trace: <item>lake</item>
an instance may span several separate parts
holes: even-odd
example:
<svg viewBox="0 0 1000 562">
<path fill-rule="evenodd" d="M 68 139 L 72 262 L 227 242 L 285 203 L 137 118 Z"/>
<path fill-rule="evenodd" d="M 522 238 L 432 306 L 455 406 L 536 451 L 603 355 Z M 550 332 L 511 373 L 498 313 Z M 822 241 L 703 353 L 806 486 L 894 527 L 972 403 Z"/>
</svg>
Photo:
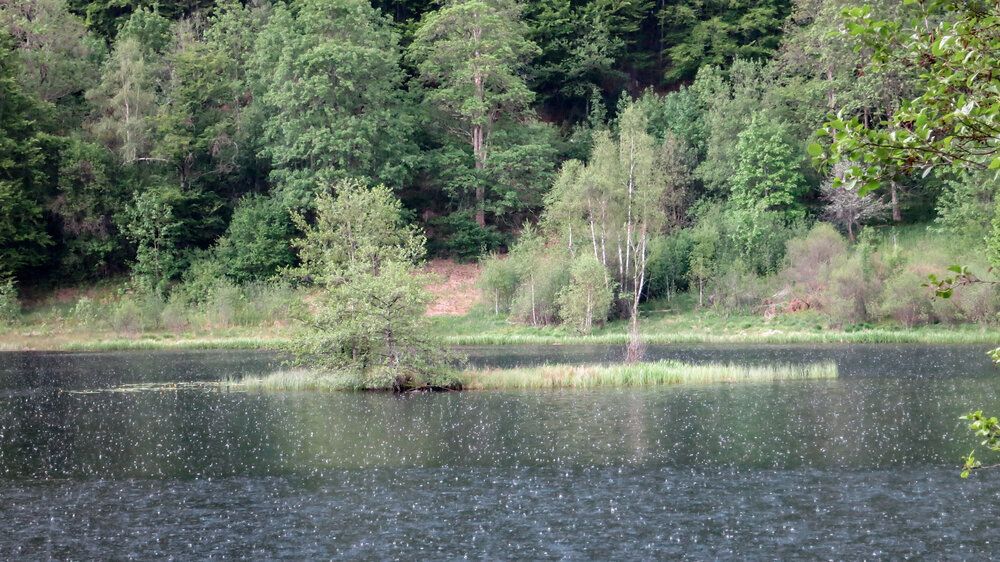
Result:
<svg viewBox="0 0 1000 562">
<path fill-rule="evenodd" d="M 465 392 L 398 396 L 373 393 L 240 392 L 186 388 L 122 392 L 107 389 L 133 383 L 209 381 L 269 372 L 280 360 L 272 354 L 240 351 L 76 353 L 0 353 L 0 558 L 246 558 L 447 559 L 461 558 L 564 559 L 741 558 L 760 559 L 967 558 L 992 556 L 1000 507 L 1000 472 L 982 471 L 960 480 L 958 465 L 975 443 L 957 417 L 975 408 L 1000 413 L 1000 380 L 981 346 L 876 345 L 678 345 L 650 346 L 648 357 L 750 364 L 836 360 L 841 376 L 835 380 L 518 392 Z M 622 350 L 604 345 L 465 348 L 474 365 L 505 367 L 547 362 L 616 360 Z"/>
</svg>

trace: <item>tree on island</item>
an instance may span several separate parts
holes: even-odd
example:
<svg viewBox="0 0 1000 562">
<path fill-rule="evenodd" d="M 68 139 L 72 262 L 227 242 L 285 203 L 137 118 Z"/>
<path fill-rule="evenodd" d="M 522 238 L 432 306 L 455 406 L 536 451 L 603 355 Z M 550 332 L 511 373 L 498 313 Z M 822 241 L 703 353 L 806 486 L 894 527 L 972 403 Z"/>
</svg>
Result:
<svg viewBox="0 0 1000 562">
<path fill-rule="evenodd" d="M 913 171 L 921 171 L 925 177 L 937 166 L 1000 171 L 1000 53 L 1000 36 L 997 32 L 997 23 L 1000 19 L 1000 4 L 993 2 L 942 0 L 931 0 L 917 3 L 919 9 L 909 23 L 873 19 L 868 6 L 846 10 L 846 31 L 861 38 L 875 53 L 874 60 L 880 64 L 919 68 L 921 94 L 913 100 L 904 100 L 899 109 L 877 124 L 841 115 L 828 122 L 817 134 L 831 140 L 827 149 L 817 143 L 808 148 L 821 167 L 850 160 L 858 163 L 848 167 L 843 179 L 834 182 L 864 195 L 881 184 Z M 969 428 L 989 450 L 1000 451 L 1000 421 L 977 410 L 962 417 L 970 422 Z M 978 279 L 964 266 L 952 266 L 955 277 L 939 280 L 931 275 L 929 284 L 936 285 L 938 297 L 948 298 L 956 286 L 979 282 L 998 283 Z M 1000 224 L 994 222 L 994 232 L 986 238 L 992 266 L 999 266 Z M 972 469 L 984 468 L 973 451 L 965 456 L 962 477 L 967 477 Z M 996 363 L 1000 364 L 1000 347 L 990 352 Z"/>
<path fill-rule="evenodd" d="M 336 371 L 339 375 L 350 377 L 357 388 L 405 390 L 421 385 L 450 386 L 441 373 L 447 373 L 446 356 L 440 344 L 427 334 L 424 314 L 429 296 L 423 285 L 428 281 L 415 270 L 424 255 L 425 238 L 413 225 L 406 225 L 399 200 L 383 185 L 370 188 L 359 181 L 349 179 L 338 182 L 331 190 L 320 193 L 315 200 L 315 222 L 309 224 L 301 213 L 293 218 L 305 235 L 297 243 L 302 264 L 299 273 L 311 279 L 321 290 L 311 304 L 314 311 L 306 322 L 307 328 L 290 346 L 299 364 Z"/>
</svg>

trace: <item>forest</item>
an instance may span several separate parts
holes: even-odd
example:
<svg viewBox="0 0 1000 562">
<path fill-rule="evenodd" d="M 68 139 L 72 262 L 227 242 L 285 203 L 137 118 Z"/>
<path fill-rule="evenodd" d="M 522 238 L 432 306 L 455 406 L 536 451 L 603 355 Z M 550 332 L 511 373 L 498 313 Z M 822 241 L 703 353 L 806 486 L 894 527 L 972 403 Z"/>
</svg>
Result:
<svg viewBox="0 0 1000 562">
<path fill-rule="evenodd" d="M 308 242 L 324 219 L 323 201 L 339 191 L 387 190 L 399 203 L 391 221 L 426 245 L 406 255 L 413 264 L 428 256 L 480 262 L 488 312 L 536 326 L 559 324 L 584 335 L 611 318 L 630 319 L 637 331 L 640 304 L 686 298 L 691 306 L 769 316 L 805 309 L 821 310 L 836 327 L 886 321 L 908 327 L 929 323 L 996 323 L 1000 302 L 991 284 L 976 283 L 946 300 L 934 300 L 925 280 L 958 262 L 983 273 L 1000 262 L 1000 220 L 995 221 L 995 172 L 946 162 L 923 169 L 901 169 L 860 191 L 839 186 L 858 164 L 849 158 L 817 167 L 819 133 L 834 117 L 863 127 L 888 121 L 924 90 L 924 68 L 887 57 L 850 28 L 851 3 L 831 0 L 545 0 L 520 4 L 511 0 L 375 1 L 358 0 L 222 1 L 0 0 L 0 323 L 15 320 L 23 298 L 67 286 L 112 283 L 119 308 L 153 306 L 156 324 L 184 324 L 178 312 L 228 298 L 257 302 L 325 282 L 314 270 Z M 868 7 L 872 18 L 905 22 L 920 9 L 907 1 L 881 0 Z M 80 317 L 94 316 L 96 303 L 85 300 L 75 306 Z"/>
</svg>

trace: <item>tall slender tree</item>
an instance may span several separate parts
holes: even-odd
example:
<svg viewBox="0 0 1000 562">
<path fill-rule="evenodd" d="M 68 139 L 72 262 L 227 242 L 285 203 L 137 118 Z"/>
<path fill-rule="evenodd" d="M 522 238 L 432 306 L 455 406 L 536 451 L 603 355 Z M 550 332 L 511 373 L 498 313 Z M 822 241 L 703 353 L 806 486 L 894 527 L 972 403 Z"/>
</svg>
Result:
<svg viewBox="0 0 1000 562">
<path fill-rule="evenodd" d="M 493 126 L 502 115 L 513 117 L 524 115 L 534 96 L 524 80 L 524 64 L 538 48 L 526 38 L 527 28 L 520 18 L 520 6 L 511 0 L 449 0 L 439 9 L 425 15 L 415 35 L 410 54 L 416 63 L 422 80 L 428 88 L 427 100 L 454 118 L 453 133 L 469 140 L 472 148 L 477 172 L 481 173 L 486 167 Z M 475 183 L 476 221 L 480 227 L 485 226 L 486 187 L 480 176 Z"/>
</svg>

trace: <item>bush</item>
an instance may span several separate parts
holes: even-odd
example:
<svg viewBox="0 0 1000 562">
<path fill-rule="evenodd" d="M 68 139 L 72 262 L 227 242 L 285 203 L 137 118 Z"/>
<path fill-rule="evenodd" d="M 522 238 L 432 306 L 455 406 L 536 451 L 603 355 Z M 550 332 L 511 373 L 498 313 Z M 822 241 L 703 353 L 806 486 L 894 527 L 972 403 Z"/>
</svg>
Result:
<svg viewBox="0 0 1000 562">
<path fill-rule="evenodd" d="M 303 310 L 303 303 L 299 295 L 288 282 L 270 281 L 256 281 L 245 284 L 240 288 L 242 294 L 235 318 L 236 324 L 249 326 L 267 323 L 287 323 L 290 319 L 298 316 Z"/>
<path fill-rule="evenodd" d="M 136 293 L 127 293 L 123 295 L 111 313 L 110 325 L 113 330 L 125 333 L 135 333 L 147 330 L 153 330 L 161 327 L 161 316 L 166 304 L 163 298 L 153 290 Z"/>
<path fill-rule="evenodd" d="M 871 264 L 867 263 L 869 254 L 865 251 L 857 251 L 851 255 L 843 254 L 831 263 L 828 284 L 819 299 L 822 309 L 835 321 L 843 323 L 854 323 L 867 322 L 873 310 L 877 309 L 879 281 L 871 271 Z"/>
<path fill-rule="evenodd" d="M 949 299 L 935 298 L 931 304 L 935 317 L 944 322 L 954 323 L 963 322 L 970 322 L 982 325 L 993 325 L 997 323 L 1000 310 L 1000 296 L 992 285 L 975 284 L 959 288 Z"/>
<path fill-rule="evenodd" d="M 481 259 L 481 276 L 478 283 L 480 289 L 487 293 L 493 302 L 495 314 L 508 313 L 510 309 L 519 281 L 517 269 L 512 259 L 506 259 L 495 253 L 490 253 Z"/>
<path fill-rule="evenodd" d="M 182 294 L 178 292 L 174 292 L 169 297 L 161 313 L 161 319 L 164 326 L 168 329 L 174 332 L 182 332 L 190 323 L 189 316 L 190 312 L 188 304 Z"/>
<path fill-rule="evenodd" d="M 878 310 L 883 317 L 890 317 L 907 328 L 911 328 L 915 325 L 928 322 L 931 318 L 933 290 L 922 285 L 926 279 L 926 274 L 922 275 L 912 269 L 908 269 L 893 277 L 885 284 L 882 294 L 882 303 Z"/>
<path fill-rule="evenodd" d="M 569 284 L 569 261 L 554 253 L 544 252 L 518 265 L 522 269 L 521 280 L 514 297 L 512 305 L 512 315 L 515 320 L 536 325 L 554 324 L 559 318 L 558 294 Z M 521 259 L 517 255 L 510 259 Z"/>
<path fill-rule="evenodd" d="M 792 239 L 787 242 L 786 260 L 787 265 L 780 275 L 781 279 L 799 288 L 807 302 L 815 302 L 829 281 L 831 265 L 847 251 L 846 240 L 829 223 L 816 223 L 805 237 Z"/>
<path fill-rule="evenodd" d="M 516 245 L 512 248 L 508 259 L 518 275 L 519 283 L 515 292 L 511 308 L 511 315 L 514 320 L 535 325 L 553 324 L 558 319 L 558 293 L 569 283 L 568 260 L 562 256 L 566 255 L 561 247 L 556 250 L 547 248 L 537 229 L 531 223 L 526 223 Z"/>
<path fill-rule="evenodd" d="M 0 279 L 0 327 L 13 325 L 19 321 L 21 312 L 21 304 L 18 298 L 18 292 L 13 278 Z"/>
<path fill-rule="evenodd" d="M 227 328 L 234 324 L 238 314 L 243 304 L 243 296 L 238 286 L 225 278 L 217 281 L 212 290 L 208 299 L 204 305 L 207 319 L 213 328 Z"/>
<path fill-rule="evenodd" d="M 688 230 L 679 230 L 667 236 L 656 237 L 650 243 L 647 270 L 649 279 L 648 284 L 647 299 L 666 297 L 669 302 L 678 291 L 688 290 L 688 272 L 689 258 L 692 248 L 692 239 Z"/>
<path fill-rule="evenodd" d="M 767 279 L 758 275 L 738 261 L 732 264 L 708 283 L 709 302 L 714 306 L 720 307 L 727 311 L 733 311 L 756 312 L 771 292 L 771 287 Z"/>
<path fill-rule="evenodd" d="M 590 334 L 594 320 L 602 323 L 606 320 L 611 308 L 613 297 L 609 284 L 609 276 L 603 265 L 589 254 L 578 257 L 572 264 L 569 284 L 560 291 L 557 297 L 560 316 L 563 322 L 583 334 Z"/>
<path fill-rule="evenodd" d="M 85 296 L 78 300 L 73 309 L 71 315 L 74 321 L 79 325 L 95 327 L 102 322 L 102 316 L 99 304 L 89 297 Z"/>
<path fill-rule="evenodd" d="M 226 280 L 226 266 L 213 250 L 198 252 L 192 260 L 190 265 L 184 272 L 182 277 L 183 283 L 173 288 L 172 292 L 180 295 L 187 304 L 202 304 L 208 301 L 219 282 Z"/>
</svg>

